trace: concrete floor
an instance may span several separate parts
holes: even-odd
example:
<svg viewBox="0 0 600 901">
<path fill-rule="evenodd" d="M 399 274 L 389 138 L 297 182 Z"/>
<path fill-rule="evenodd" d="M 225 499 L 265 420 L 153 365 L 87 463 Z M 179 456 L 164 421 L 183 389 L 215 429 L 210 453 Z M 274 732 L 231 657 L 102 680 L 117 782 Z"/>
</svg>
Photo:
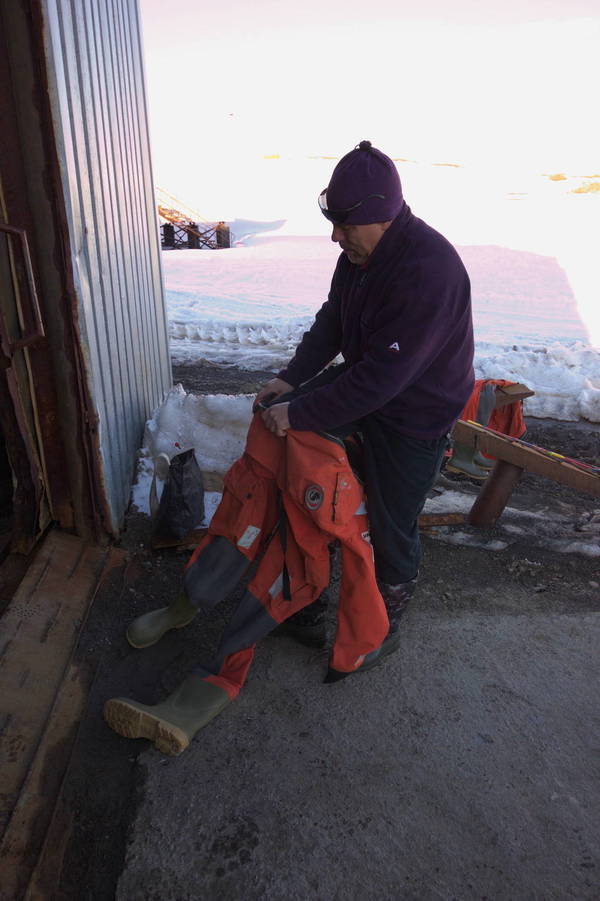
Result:
<svg viewBox="0 0 600 901">
<path fill-rule="evenodd" d="M 440 596 L 440 578 L 426 581 L 406 618 L 400 651 L 377 669 L 333 685 L 321 685 L 326 662 L 315 652 L 283 639 L 267 639 L 260 645 L 249 682 L 240 697 L 205 729 L 180 758 L 166 758 L 150 747 L 138 756 L 142 787 L 117 892 L 118 901 L 305 901 L 471 899 L 563 901 L 600 898 L 600 730 L 599 671 L 600 607 L 597 588 L 587 587 L 599 564 L 576 562 L 578 585 L 559 574 L 543 598 L 521 581 L 507 575 L 505 558 L 463 548 L 457 553 L 458 567 L 447 561 L 452 549 L 430 549 L 427 573 L 443 577 L 445 602 Z M 176 638 L 185 643 L 185 629 Z"/>
</svg>

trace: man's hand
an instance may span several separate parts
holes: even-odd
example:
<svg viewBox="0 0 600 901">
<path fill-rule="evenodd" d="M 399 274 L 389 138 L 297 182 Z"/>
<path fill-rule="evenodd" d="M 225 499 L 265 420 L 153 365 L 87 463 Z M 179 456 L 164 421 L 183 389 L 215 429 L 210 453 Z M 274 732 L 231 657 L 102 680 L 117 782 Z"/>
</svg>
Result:
<svg viewBox="0 0 600 901">
<path fill-rule="evenodd" d="M 265 399 L 273 400 L 280 396 L 293 390 L 293 386 L 279 378 L 273 378 L 261 388 L 256 397 L 252 411 L 256 410 L 258 404 Z"/>
<path fill-rule="evenodd" d="M 262 413 L 262 419 L 268 429 L 273 433 L 279 437 L 285 437 L 286 431 L 290 428 L 290 424 L 288 414 L 289 403 L 282 403 L 270 407 Z"/>
</svg>

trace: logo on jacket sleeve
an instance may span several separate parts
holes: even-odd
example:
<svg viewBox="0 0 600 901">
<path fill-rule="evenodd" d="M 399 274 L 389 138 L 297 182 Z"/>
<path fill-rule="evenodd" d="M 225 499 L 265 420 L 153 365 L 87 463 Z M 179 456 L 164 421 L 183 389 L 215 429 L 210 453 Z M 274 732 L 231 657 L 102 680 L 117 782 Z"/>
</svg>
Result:
<svg viewBox="0 0 600 901">
<path fill-rule="evenodd" d="M 394 342 L 390 344 L 388 349 L 390 349 L 396 352 L 400 352 L 400 348 L 398 342 Z"/>
<path fill-rule="evenodd" d="M 313 484 L 308 487 L 307 488 L 304 495 L 304 504 L 312 513 L 321 507 L 324 497 L 324 492 L 320 485 Z"/>
</svg>

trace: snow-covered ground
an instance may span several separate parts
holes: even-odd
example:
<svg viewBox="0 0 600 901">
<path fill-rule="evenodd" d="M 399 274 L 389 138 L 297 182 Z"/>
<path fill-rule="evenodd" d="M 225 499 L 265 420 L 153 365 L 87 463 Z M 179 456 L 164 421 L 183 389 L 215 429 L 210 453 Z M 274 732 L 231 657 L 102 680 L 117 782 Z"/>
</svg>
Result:
<svg viewBox="0 0 600 901">
<path fill-rule="evenodd" d="M 251 369 L 276 369 L 283 366 L 326 297 L 338 250 L 326 237 L 272 237 L 251 238 L 246 245 L 218 251 L 173 250 L 163 254 L 171 349 L 174 362 L 204 359 Z M 597 324 L 583 319 L 565 273 L 553 257 L 494 246 L 467 246 L 458 248 L 470 274 L 473 290 L 477 378 L 504 378 L 527 383 L 537 394 L 526 402 L 526 415 L 571 420 L 600 421 L 600 351 L 589 342 Z"/>
<path fill-rule="evenodd" d="M 338 250 L 326 237 L 259 236 L 224 251 L 168 251 L 163 256 L 172 357 L 177 362 L 191 362 L 202 359 L 242 368 L 275 370 L 285 363 L 325 298 Z M 594 347 L 589 336 L 597 333 L 596 324 L 579 307 L 564 270 L 553 257 L 495 246 L 462 246 L 458 248 L 472 279 L 476 346 L 476 376 L 482 378 L 503 378 L 526 383 L 536 394 L 524 404 L 528 416 L 574 421 L 582 419 L 600 423 L 600 347 Z M 163 452 L 170 456 L 193 446 L 202 471 L 222 474 L 242 454 L 251 413 L 251 396 L 193 396 L 177 385 L 147 424 L 132 501 L 139 510 L 148 513 L 148 499 L 155 458 Z M 477 536 L 456 529 L 438 530 L 441 539 L 468 544 L 481 543 L 490 550 L 502 550 L 525 535 L 557 550 L 600 556 L 600 522 L 593 518 L 585 529 L 577 530 L 568 512 L 544 511 L 530 512 L 508 508 L 501 518 L 502 537 L 487 543 Z M 447 489 L 428 501 L 425 512 L 467 512 L 474 499 L 468 487 Z M 208 522 L 221 496 L 211 491 L 206 500 Z"/>
</svg>

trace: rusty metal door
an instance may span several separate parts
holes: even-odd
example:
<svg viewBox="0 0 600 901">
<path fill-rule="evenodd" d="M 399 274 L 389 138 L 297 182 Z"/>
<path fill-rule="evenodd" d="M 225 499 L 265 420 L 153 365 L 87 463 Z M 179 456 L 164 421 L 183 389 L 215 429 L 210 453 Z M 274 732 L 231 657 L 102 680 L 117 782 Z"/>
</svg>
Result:
<svg viewBox="0 0 600 901">
<path fill-rule="evenodd" d="M 102 505 L 105 494 L 97 450 L 97 419 L 87 383 L 85 350 L 82 346 L 62 179 L 47 77 L 47 49 L 41 0 L 0 0 L 0 121 L 3 125 L 0 149 L 0 249 L 0 427 L 9 446 L 10 461 L 16 483 L 13 550 L 27 552 L 50 521 L 91 541 L 103 540 L 106 534 Z"/>
</svg>

